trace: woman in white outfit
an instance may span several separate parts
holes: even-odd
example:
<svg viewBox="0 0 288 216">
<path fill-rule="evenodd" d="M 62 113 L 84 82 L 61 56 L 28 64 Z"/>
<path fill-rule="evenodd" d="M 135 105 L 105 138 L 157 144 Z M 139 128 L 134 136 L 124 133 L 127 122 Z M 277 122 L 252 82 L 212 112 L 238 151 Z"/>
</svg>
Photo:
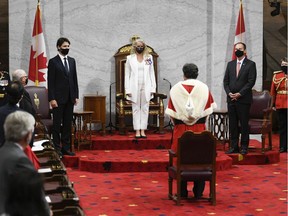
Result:
<svg viewBox="0 0 288 216">
<path fill-rule="evenodd" d="M 133 42 L 130 55 L 127 56 L 127 60 L 125 66 L 125 88 L 126 98 L 132 102 L 133 123 L 133 127 L 136 132 L 135 138 L 146 138 L 145 131 L 147 129 L 149 109 L 149 102 L 153 97 L 153 93 L 157 92 L 156 91 L 156 85 L 152 54 L 151 56 L 145 43 L 142 39 L 138 39 Z"/>
</svg>

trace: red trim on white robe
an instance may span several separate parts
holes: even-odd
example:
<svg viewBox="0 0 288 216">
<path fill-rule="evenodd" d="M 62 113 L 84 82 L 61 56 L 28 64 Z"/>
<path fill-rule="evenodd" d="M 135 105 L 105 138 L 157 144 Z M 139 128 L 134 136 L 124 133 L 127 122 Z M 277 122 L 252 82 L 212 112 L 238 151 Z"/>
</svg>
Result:
<svg viewBox="0 0 288 216">
<path fill-rule="evenodd" d="M 199 119 L 209 115 L 213 113 L 213 110 L 217 108 L 217 106 L 211 94 L 207 85 L 202 82 L 198 80 L 193 79 L 189 79 L 184 81 L 179 82 L 171 88 L 170 92 L 170 96 L 167 108 L 166 107 L 165 113 L 171 117 L 182 121 L 188 125 L 192 125 L 196 123 Z"/>
</svg>

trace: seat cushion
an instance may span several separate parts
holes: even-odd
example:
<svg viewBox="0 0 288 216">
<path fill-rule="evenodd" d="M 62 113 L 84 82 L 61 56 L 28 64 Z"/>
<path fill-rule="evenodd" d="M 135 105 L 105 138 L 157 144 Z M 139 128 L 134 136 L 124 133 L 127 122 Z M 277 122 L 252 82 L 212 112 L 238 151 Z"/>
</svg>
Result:
<svg viewBox="0 0 288 216">
<path fill-rule="evenodd" d="M 182 171 L 181 174 L 181 179 L 185 181 L 194 181 L 199 180 L 206 181 L 211 180 L 212 176 L 212 170 L 189 170 L 187 171 Z M 176 167 L 172 166 L 174 167 L 169 167 L 168 170 L 169 177 L 176 179 L 177 177 L 177 172 Z"/>
<path fill-rule="evenodd" d="M 266 125 L 263 127 L 262 126 L 264 122 L 263 120 L 254 119 L 250 119 L 249 122 L 249 130 L 251 134 L 256 134 L 267 133 L 271 132 L 272 128 L 272 125 L 270 121 L 266 121 Z"/>
</svg>

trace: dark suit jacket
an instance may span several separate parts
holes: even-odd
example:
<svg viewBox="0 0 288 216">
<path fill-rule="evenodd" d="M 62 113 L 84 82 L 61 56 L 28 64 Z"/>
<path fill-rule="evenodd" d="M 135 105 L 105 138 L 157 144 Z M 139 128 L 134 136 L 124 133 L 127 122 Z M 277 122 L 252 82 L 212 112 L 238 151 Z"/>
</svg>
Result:
<svg viewBox="0 0 288 216">
<path fill-rule="evenodd" d="M 5 106 L 0 107 L 0 148 L 4 143 L 5 139 L 4 132 L 4 123 L 7 116 L 11 113 L 17 111 L 15 110 L 20 110 L 20 108 L 16 105 L 12 105 L 8 103 L 9 104 L 3 105 Z"/>
<path fill-rule="evenodd" d="M 56 100 L 58 104 L 66 104 L 69 100 L 73 103 L 75 103 L 75 99 L 80 97 L 79 96 L 78 83 L 77 79 L 76 64 L 75 59 L 70 57 L 67 58 L 69 66 L 69 74 L 67 77 L 66 73 L 65 68 L 59 55 L 58 55 L 53 58 L 49 60 L 48 67 L 48 97 L 49 101 L 54 100 Z"/>
<path fill-rule="evenodd" d="M 5 144 L 0 149 L 0 180 L 1 184 L 0 185 L 0 215 L 5 212 L 6 212 L 10 204 L 7 200 L 9 196 L 10 186 L 9 184 L 12 180 L 10 179 L 13 174 L 15 170 L 20 170 L 25 172 L 22 173 L 31 172 L 37 172 L 31 162 L 27 157 L 21 148 L 14 143 L 9 142 L 5 142 Z M 41 199 L 35 205 L 41 206 L 34 215 L 41 215 L 46 216 L 50 213 L 48 204 L 45 199 L 44 191 L 39 191 Z M 15 185 L 12 186 L 16 187 Z"/>
<path fill-rule="evenodd" d="M 256 63 L 246 58 L 243 61 L 238 77 L 236 77 L 236 68 L 237 60 L 230 61 L 227 65 L 227 66 L 224 77 L 224 88 L 227 95 L 227 103 L 231 102 L 231 99 L 228 94 L 231 92 L 231 93 L 235 93 L 239 92 L 242 96 L 236 101 L 239 103 L 251 103 L 252 101 L 252 88 L 254 85 L 256 81 L 257 72 L 256 69 Z"/>
<path fill-rule="evenodd" d="M 19 103 L 20 108 L 31 114 L 35 117 L 36 112 L 33 106 L 32 101 L 28 92 L 24 89 L 23 97 Z"/>
</svg>

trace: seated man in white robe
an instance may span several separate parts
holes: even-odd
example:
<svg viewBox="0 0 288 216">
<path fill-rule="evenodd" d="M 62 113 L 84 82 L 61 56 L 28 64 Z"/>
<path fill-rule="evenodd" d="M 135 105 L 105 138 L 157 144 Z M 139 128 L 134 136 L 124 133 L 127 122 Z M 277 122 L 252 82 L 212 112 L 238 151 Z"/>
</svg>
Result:
<svg viewBox="0 0 288 216">
<path fill-rule="evenodd" d="M 201 132 L 205 130 L 205 124 L 207 116 L 213 113 L 213 109 L 217 107 L 216 103 L 215 103 L 207 85 L 200 81 L 195 79 L 198 77 L 198 68 L 194 63 L 189 63 L 184 65 L 182 69 L 184 81 L 180 81 L 171 88 L 170 92 L 170 96 L 167 107 L 165 113 L 170 116 L 171 120 L 174 124 L 173 137 L 171 149 L 176 152 L 177 152 L 178 139 L 185 131 L 190 130 L 196 132 Z M 195 198 L 201 198 L 205 187 L 205 181 L 198 181 L 194 183 L 193 191 Z M 182 181 L 181 186 L 181 197 L 188 197 L 187 185 L 187 181 Z"/>
</svg>

